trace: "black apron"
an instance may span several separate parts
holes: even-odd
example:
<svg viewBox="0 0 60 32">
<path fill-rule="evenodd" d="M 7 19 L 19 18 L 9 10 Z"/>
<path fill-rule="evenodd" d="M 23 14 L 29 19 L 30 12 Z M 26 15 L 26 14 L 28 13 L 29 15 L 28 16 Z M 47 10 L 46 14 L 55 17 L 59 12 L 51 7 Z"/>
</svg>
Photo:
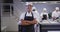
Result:
<svg viewBox="0 0 60 32">
<path fill-rule="evenodd" d="M 59 19 L 59 17 L 55 18 L 58 19 Z"/>
<path fill-rule="evenodd" d="M 43 16 L 42 20 L 47 20 L 47 15 L 42 14 L 44 15 Z"/>
<path fill-rule="evenodd" d="M 22 26 L 22 32 L 34 32 L 34 25 L 33 24 L 31 25 Z M 34 20 L 33 13 L 32 14 L 31 12 L 32 16 L 26 16 L 27 13 L 26 12 L 24 19 L 25 20 L 31 21 Z"/>
</svg>

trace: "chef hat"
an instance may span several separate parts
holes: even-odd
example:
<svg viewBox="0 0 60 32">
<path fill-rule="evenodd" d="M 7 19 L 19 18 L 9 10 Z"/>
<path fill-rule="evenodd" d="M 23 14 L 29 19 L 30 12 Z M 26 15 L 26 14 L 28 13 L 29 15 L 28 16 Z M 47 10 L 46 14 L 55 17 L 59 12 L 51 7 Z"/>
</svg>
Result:
<svg viewBox="0 0 60 32">
<path fill-rule="evenodd" d="M 32 10 L 36 12 L 37 11 L 36 6 L 35 8 L 33 5 Z"/>
<path fill-rule="evenodd" d="M 36 9 L 36 7 L 32 7 L 32 9 Z"/>
<path fill-rule="evenodd" d="M 59 7 L 54 8 L 57 10 L 59 10 Z"/>
<path fill-rule="evenodd" d="M 43 7 L 43 11 L 46 11 L 48 9 L 44 8 Z"/>
<path fill-rule="evenodd" d="M 26 2 L 26 5 L 33 5 L 32 2 Z"/>
</svg>

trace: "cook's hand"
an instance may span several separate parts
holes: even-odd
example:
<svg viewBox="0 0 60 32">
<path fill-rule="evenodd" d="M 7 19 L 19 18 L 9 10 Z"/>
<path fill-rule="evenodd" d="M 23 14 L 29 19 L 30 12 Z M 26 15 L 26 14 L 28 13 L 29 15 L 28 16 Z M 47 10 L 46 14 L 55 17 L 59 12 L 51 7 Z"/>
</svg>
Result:
<svg viewBox="0 0 60 32">
<path fill-rule="evenodd" d="M 34 22 L 32 23 L 37 24 L 37 21 L 35 20 L 32 21 Z"/>
<path fill-rule="evenodd" d="M 25 22 L 26 23 L 22 23 L 22 25 L 31 25 L 29 23 Z"/>
<path fill-rule="evenodd" d="M 38 22 L 34 20 L 32 21 L 26 21 L 26 23 L 32 24 L 36 24 Z"/>
<path fill-rule="evenodd" d="M 53 20 L 57 19 L 55 18 L 57 17 L 53 17 Z"/>
</svg>

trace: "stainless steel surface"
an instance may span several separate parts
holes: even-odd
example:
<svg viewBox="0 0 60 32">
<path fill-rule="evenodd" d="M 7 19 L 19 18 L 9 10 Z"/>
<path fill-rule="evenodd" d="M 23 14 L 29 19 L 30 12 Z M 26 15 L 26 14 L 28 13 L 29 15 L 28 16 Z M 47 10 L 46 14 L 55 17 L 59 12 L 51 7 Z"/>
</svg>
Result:
<svg viewBox="0 0 60 32">
<path fill-rule="evenodd" d="M 45 25 L 60 25 L 60 20 L 58 18 L 58 21 L 56 20 L 53 21 L 52 19 L 47 19 L 49 20 L 44 20 L 41 22 L 40 23 L 40 24 Z"/>
</svg>

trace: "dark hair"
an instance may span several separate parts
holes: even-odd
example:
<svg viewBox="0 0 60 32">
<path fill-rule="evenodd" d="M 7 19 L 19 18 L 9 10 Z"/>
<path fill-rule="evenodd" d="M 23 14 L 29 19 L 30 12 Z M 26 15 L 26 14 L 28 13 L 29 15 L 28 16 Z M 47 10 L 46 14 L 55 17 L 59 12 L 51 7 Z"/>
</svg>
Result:
<svg viewBox="0 0 60 32">
<path fill-rule="evenodd" d="M 35 11 L 35 9 L 32 10 Z"/>
</svg>

